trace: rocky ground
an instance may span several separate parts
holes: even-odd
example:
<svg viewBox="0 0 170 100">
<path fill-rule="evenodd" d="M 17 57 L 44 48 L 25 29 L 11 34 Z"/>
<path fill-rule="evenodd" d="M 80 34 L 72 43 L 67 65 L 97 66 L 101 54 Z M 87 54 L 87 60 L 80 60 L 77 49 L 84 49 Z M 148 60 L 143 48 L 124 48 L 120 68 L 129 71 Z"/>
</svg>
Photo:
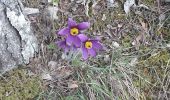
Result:
<svg viewBox="0 0 170 100">
<path fill-rule="evenodd" d="M 111 100 L 115 99 L 126 100 L 166 100 L 170 99 L 170 42 L 169 44 L 170 36 L 170 4 L 168 1 L 152 0 L 47 0 L 22 0 L 24 7 L 35 8 L 39 10 L 39 13 L 27 15 L 30 20 L 39 43 L 39 52 L 34 59 L 32 57 L 30 64 L 21 66 L 1 76 L 0 89 L 0 98 L 3 100 L 75 100 Z M 62 38 L 56 34 L 59 30 L 67 25 L 67 19 L 70 17 L 79 22 L 86 21 L 90 22 L 91 26 L 87 31 L 87 35 L 92 37 L 96 36 L 100 37 L 105 50 L 99 52 L 97 56 L 86 61 L 83 61 L 81 57 L 81 52 L 76 53 L 72 51 L 66 55 L 63 50 L 54 43 Z"/>
</svg>

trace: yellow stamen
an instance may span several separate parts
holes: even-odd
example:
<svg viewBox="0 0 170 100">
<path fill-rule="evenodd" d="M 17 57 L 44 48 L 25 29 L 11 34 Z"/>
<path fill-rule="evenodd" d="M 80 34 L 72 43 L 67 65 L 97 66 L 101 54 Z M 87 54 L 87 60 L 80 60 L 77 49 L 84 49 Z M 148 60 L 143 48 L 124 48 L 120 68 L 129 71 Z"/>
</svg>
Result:
<svg viewBox="0 0 170 100">
<path fill-rule="evenodd" d="M 88 41 L 86 42 L 85 43 L 85 47 L 88 49 L 92 48 L 92 42 Z"/>
<path fill-rule="evenodd" d="M 74 36 L 77 35 L 78 35 L 78 29 L 76 28 L 72 28 L 70 34 Z"/>
</svg>

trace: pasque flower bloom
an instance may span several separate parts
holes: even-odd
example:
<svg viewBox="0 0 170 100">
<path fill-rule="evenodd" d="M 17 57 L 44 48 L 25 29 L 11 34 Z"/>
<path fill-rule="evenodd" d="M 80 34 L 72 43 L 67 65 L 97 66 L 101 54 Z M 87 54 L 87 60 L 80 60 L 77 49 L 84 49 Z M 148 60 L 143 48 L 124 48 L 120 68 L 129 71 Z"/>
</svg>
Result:
<svg viewBox="0 0 170 100">
<path fill-rule="evenodd" d="M 79 36 L 81 33 L 81 31 L 86 29 L 89 28 L 90 24 L 89 22 L 82 22 L 78 24 L 73 19 L 69 18 L 68 21 L 68 27 L 61 29 L 58 33 L 59 35 L 63 35 L 66 36 L 66 44 L 70 46 L 73 45 L 77 46 L 75 47 L 80 47 L 81 45 L 81 41 L 79 37 Z"/>
<path fill-rule="evenodd" d="M 101 50 L 103 48 L 98 39 L 90 39 L 86 36 L 84 34 L 80 34 L 79 37 L 82 42 L 82 55 L 84 60 L 86 60 L 89 56 L 89 55 L 93 57 L 97 56 L 96 55 L 96 51 Z"/>
<path fill-rule="evenodd" d="M 55 43 L 58 44 L 59 47 L 63 49 L 64 49 L 65 52 L 68 52 L 71 47 L 72 46 L 67 45 L 65 40 L 62 40 Z"/>
<path fill-rule="evenodd" d="M 64 49 L 65 52 L 67 52 L 71 49 L 76 49 L 76 47 L 75 46 L 71 46 L 67 44 L 65 39 L 57 42 L 55 43 L 58 44 L 59 47 L 63 49 Z"/>
</svg>

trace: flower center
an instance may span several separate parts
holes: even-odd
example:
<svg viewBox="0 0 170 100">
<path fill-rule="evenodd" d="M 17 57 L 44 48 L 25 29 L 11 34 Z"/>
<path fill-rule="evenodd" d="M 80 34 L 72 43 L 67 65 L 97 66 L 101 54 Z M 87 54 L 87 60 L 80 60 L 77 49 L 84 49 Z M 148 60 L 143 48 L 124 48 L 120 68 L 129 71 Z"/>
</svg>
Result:
<svg viewBox="0 0 170 100">
<path fill-rule="evenodd" d="M 88 41 L 86 42 L 85 43 L 85 48 L 89 49 L 92 48 L 92 42 Z"/>
<path fill-rule="evenodd" d="M 71 31 L 71 35 L 75 36 L 76 35 L 78 34 L 78 29 L 76 28 L 72 28 Z"/>
</svg>

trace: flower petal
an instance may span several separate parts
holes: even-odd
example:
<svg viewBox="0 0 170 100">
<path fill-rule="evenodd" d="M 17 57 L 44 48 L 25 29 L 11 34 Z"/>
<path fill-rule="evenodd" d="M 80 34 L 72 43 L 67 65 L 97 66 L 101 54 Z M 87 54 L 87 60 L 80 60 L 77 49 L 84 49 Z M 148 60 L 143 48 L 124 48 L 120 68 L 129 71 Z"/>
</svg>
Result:
<svg viewBox="0 0 170 100">
<path fill-rule="evenodd" d="M 83 30 L 89 28 L 90 27 L 90 23 L 88 22 L 81 22 L 83 23 L 79 23 L 77 26 L 77 27 L 79 30 Z"/>
<path fill-rule="evenodd" d="M 97 49 L 103 49 L 103 47 L 99 42 L 98 40 L 91 40 L 92 43 L 94 48 Z"/>
<path fill-rule="evenodd" d="M 88 49 L 88 53 L 93 57 L 97 56 L 96 55 L 96 51 L 92 48 L 90 49 Z"/>
<path fill-rule="evenodd" d="M 72 51 L 76 51 L 77 49 L 77 48 L 74 44 L 71 48 Z"/>
<path fill-rule="evenodd" d="M 66 42 L 64 41 L 59 41 L 55 43 L 57 44 L 57 45 L 62 48 L 65 48 Z"/>
<path fill-rule="evenodd" d="M 78 37 L 82 42 L 84 42 L 88 40 L 88 37 L 87 36 L 83 34 L 79 34 Z"/>
<path fill-rule="evenodd" d="M 69 29 L 68 27 L 66 28 L 61 29 L 58 33 L 60 35 L 64 35 L 68 34 L 70 30 Z"/>
<path fill-rule="evenodd" d="M 81 46 L 81 40 L 76 36 L 74 36 L 73 44 L 78 48 Z"/>
<path fill-rule="evenodd" d="M 67 45 L 65 40 L 61 41 L 59 41 L 55 43 L 59 45 L 58 46 L 62 48 L 62 50 L 63 48 L 65 53 L 69 51 L 70 50 L 70 46 Z"/>
<path fill-rule="evenodd" d="M 88 57 L 88 52 L 86 48 L 84 47 L 82 47 L 82 56 L 85 61 Z"/>
<path fill-rule="evenodd" d="M 66 53 L 70 50 L 70 46 L 66 45 L 64 49 L 63 47 L 65 53 Z"/>
<path fill-rule="evenodd" d="M 74 37 L 70 35 L 68 35 L 68 37 L 66 39 L 66 44 L 70 46 L 71 46 L 74 40 Z"/>
<path fill-rule="evenodd" d="M 77 25 L 76 20 L 75 22 L 72 18 L 68 18 L 68 27 L 75 27 Z"/>
</svg>

